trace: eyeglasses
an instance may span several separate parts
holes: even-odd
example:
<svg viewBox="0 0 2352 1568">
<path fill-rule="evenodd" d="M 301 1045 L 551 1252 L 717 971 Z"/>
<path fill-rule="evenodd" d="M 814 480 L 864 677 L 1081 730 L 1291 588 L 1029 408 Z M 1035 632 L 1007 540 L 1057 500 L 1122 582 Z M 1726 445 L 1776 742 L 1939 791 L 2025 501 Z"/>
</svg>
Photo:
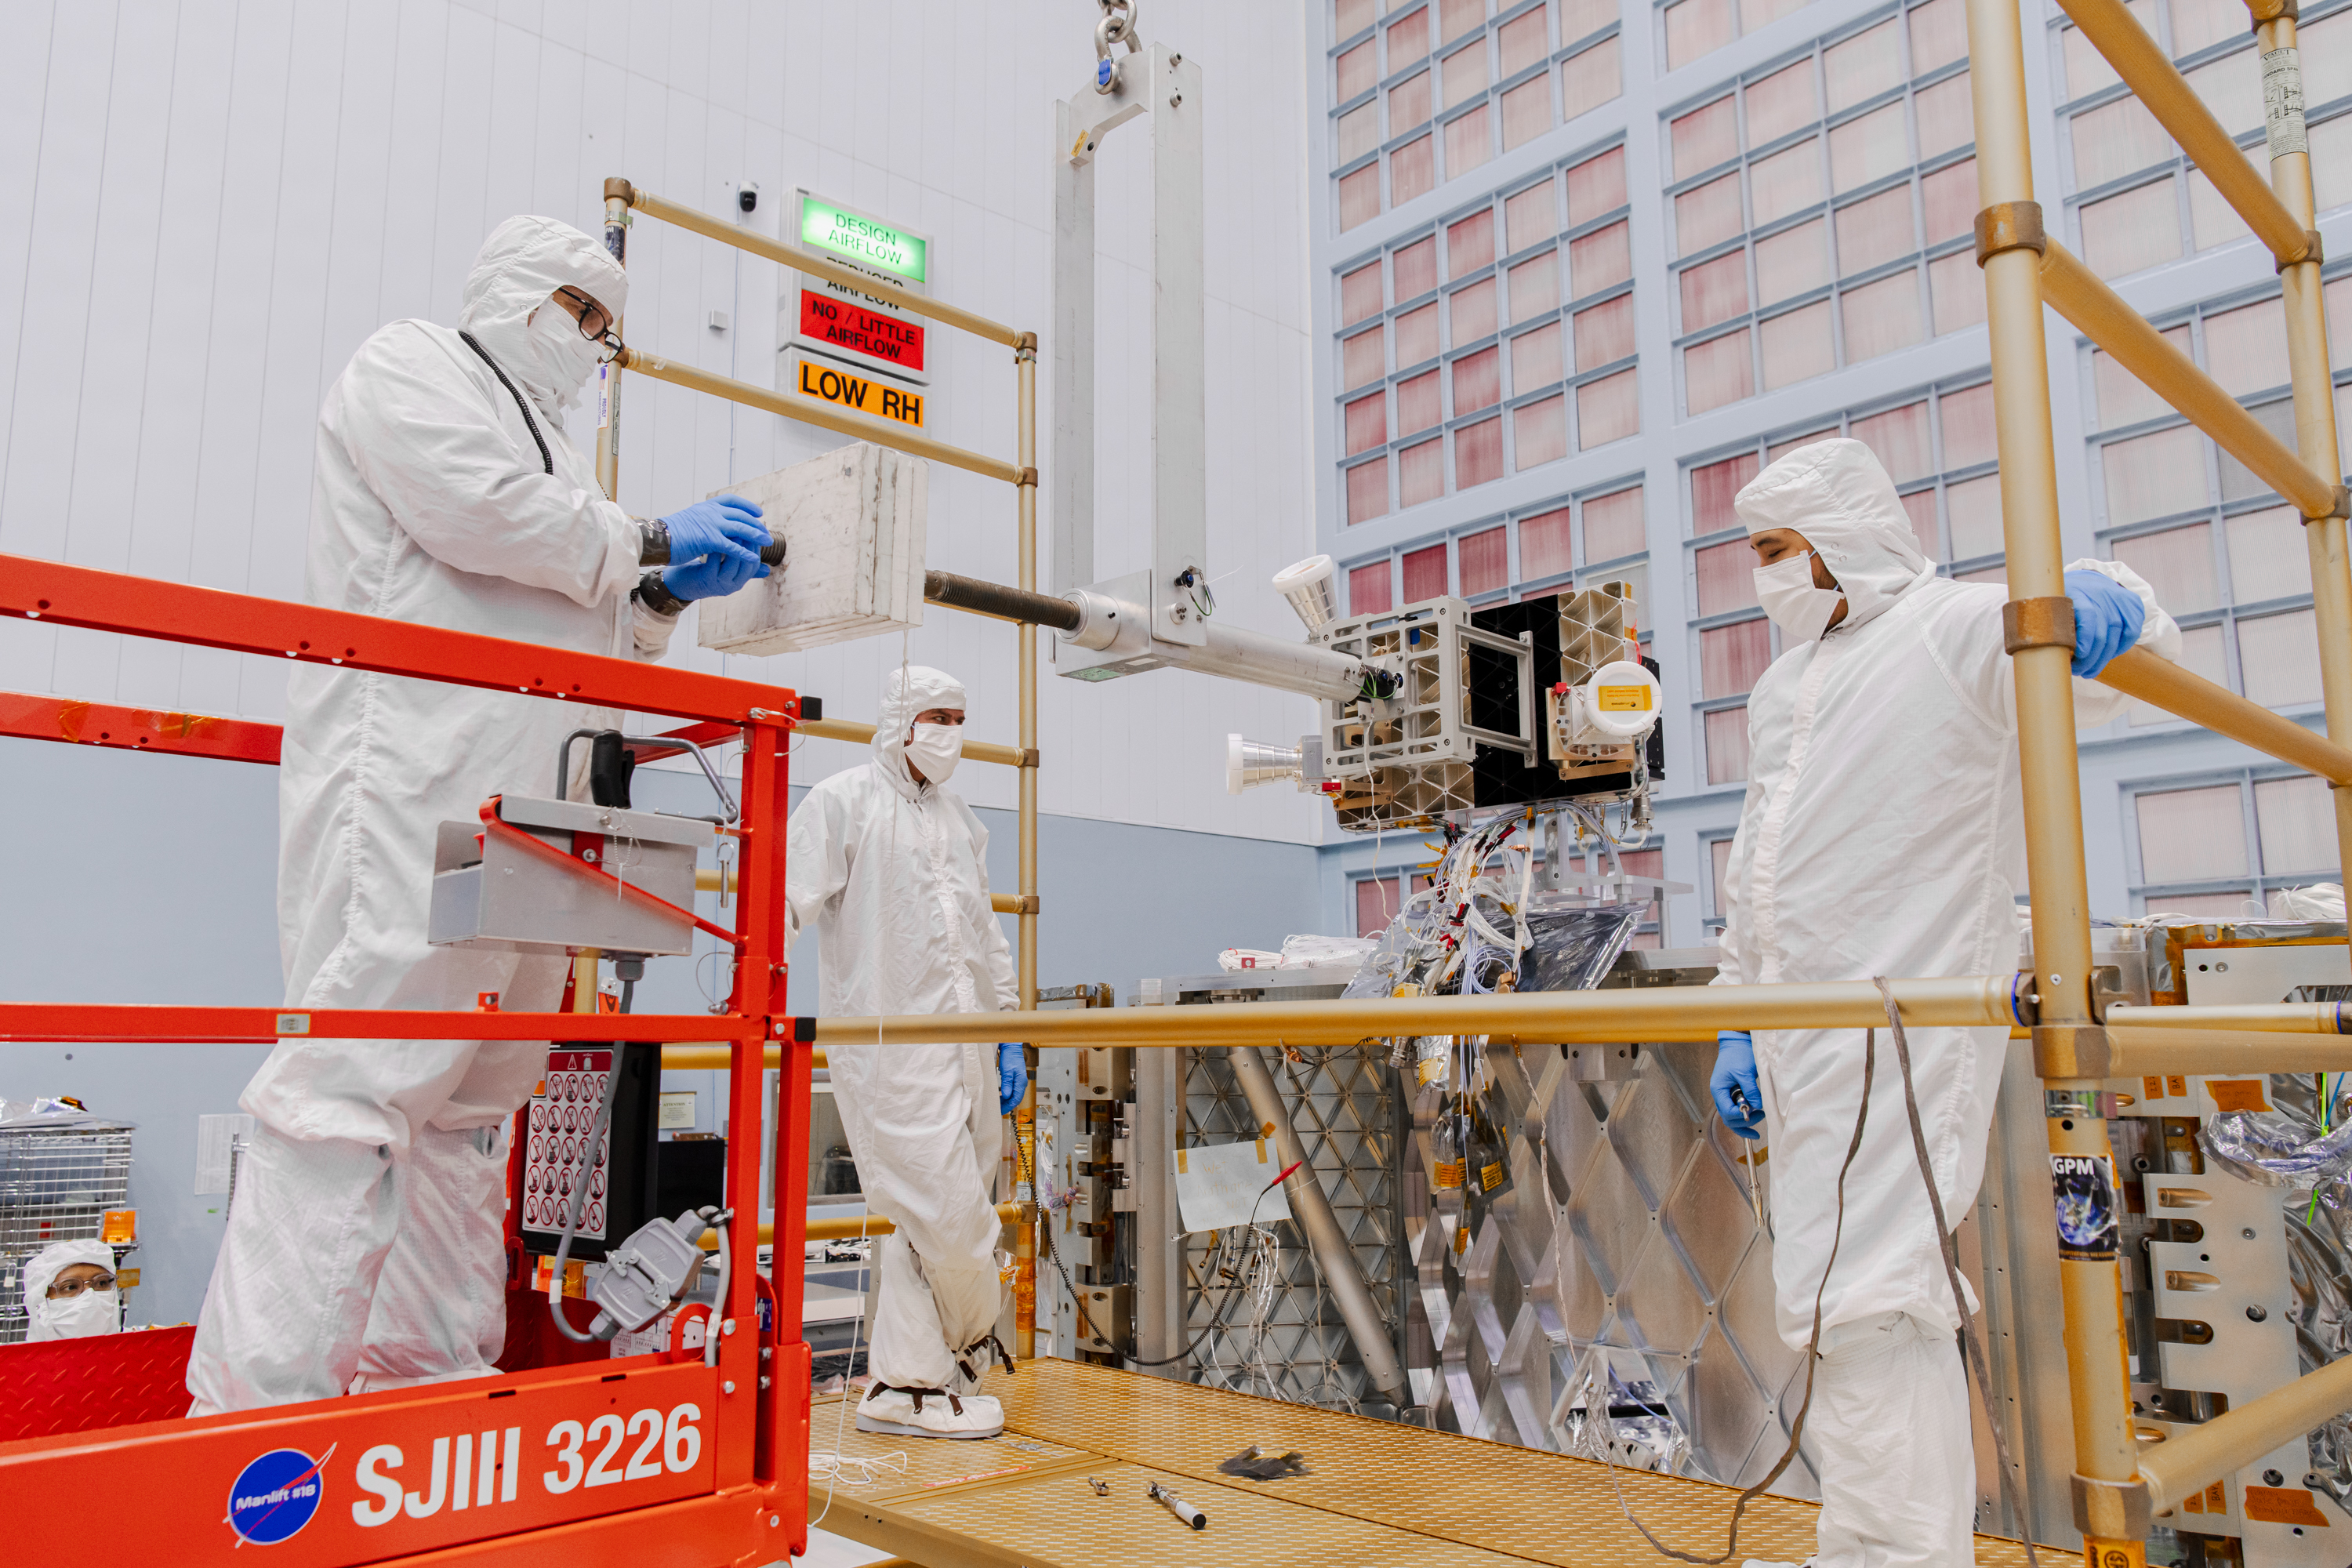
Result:
<svg viewBox="0 0 2352 1568">
<path fill-rule="evenodd" d="M 583 337 L 592 341 L 609 342 L 614 321 L 610 312 L 594 299 L 577 288 L 566 287 L 556 290 L 556 295 L 569 305 L 575 314 Z"/>
<path fill-rule="evenodd" d="M 51 1284 L 47 1293 L 47 1298 L 53 1300 L 68 1300 L 79 1296 L 86 1289 L 110 1292 L 116 1288 L 117 1280 L 113 1274 L 101 1274 L 94 1277 L 59 1279 Z"/>
</svg>

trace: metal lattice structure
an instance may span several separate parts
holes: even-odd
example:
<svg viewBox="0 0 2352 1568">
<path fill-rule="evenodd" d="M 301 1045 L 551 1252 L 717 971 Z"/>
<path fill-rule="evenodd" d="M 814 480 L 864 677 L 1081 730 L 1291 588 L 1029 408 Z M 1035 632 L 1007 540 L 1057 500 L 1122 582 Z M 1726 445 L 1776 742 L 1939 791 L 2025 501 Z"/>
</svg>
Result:
<svg viewBox="0 0 2352 1568">
<path fill-rule="evenodd" d="M 1396 1322 L 1405 1265 L 1400 1220 L 1395 1073 L 1380 1050 L 1343 1047 L 1265 1051 L 1308 1160 L 1359 1258 L 1381 1313 Z M 1367 1381 L 1344 1324 L 1328 1298 L 1311 1252 L 1290 1226 L 1277 1226 L 1276 1282 L 1260 1331 L 1253 1331 L 1249 1300 L 1236 1300 L 1225 1313 L 1226 1325 L 1209 1336 L 1185 1364 L 1192 1381 L 1305 1403 L 1349 1407 L 1368 1394 Z M 1186 1146 L 1251 1139 L 1259 1129 L 1222 1047 L 1182 1050 L 1183 1140 Z M 1182 1256 L 1188 1336 L 1199 1334 L 1214 1318 L 1230 1282 L 1211 1277 L 1213 1239 L 1202 1235 L 1185 1237 Z"/>
<path fill-rule="evenodd" d="M 1489 1046 L 1484 1062 L 1510 1111 L 1512 1189 L 1490 1205 L 1465 1205 L 1458 1189 L 1433 1200 L 1422 1185 L 1407 1195 L 1404 1227 L 1416 1277 L 1407 1353 L 1416 1390 L 1441 1426 L 1527 1447 L 1574 1452 L 1585 1402 L 1622 1384 L 1666 1415 L 1691 1447 L 1676 1470 L 1745 1486 L 1767 1471 L 1786 1441 L 1783 1394 L 1799 1375 L 1801 1357 L 1780 1342 L 1773 1324 L 1770 1237 L 1756 1223 L 1745 1175 L 1706 1094 L 1712 1049 L 1696 1044 L 1649 1048 Z M 1429 1089 L 1416 1101 L 1413 1140 L 1423 1171 L 1439 1094 Z M 1813 1496 L 1811 1472 L 1801 1461 L 1783 1475 L 1775 1491 Z M 1580 1077 L 1597 1053 L 1625 1078 Z"/>
</svg>

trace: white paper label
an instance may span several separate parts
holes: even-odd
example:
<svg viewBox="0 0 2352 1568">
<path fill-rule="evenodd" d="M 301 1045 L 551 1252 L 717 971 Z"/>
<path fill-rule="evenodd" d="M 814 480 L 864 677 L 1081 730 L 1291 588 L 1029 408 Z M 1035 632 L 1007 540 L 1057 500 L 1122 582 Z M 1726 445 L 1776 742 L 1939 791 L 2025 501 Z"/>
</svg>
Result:
<svg viewBox="0 0 2352 1568">
<path fill-rule="evenodd" d="M 2261 57 L 2265 120 L 2270 157 L 2273 159 L 2307 151 L 2303 81 L 2298 50 L 2291 47 L 2265 52 Z"/>
<path fill-rule="evenodd" d="M 194 1190 L 195 1195 L 224 1194 L 230 1191 L 231 1149 L 234 1137 L 249 1137 L 256 1131 L 256 1118 L 247 1114 L 199 1115 L 198 1119 L 196 1167 Z"/>
</svg>

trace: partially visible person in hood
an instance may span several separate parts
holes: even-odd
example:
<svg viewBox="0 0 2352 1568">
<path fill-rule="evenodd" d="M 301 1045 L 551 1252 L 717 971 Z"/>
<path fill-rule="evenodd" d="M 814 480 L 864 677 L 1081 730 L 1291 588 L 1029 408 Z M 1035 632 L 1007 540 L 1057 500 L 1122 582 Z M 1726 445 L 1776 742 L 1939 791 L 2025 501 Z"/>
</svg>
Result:
<svg viewBox="0 0 2352 1568">
<path fill-rule="evenodd" d="M 1893 483 L 1866 446 L 1843 438 L 1807 446 L 1773 463 L 1734 499 L 1757 554 L 1756 588 L 1783 649 L 1750 693 L 1748 786 L 1720 893 L 1725 911 L 1718 985 L 1968 976 L 2015 968 L 2024 861 L 2011 660 L 2003 645 L 2004 586 L 1945 579 L 1920 550 Z M 1844 1169 L 1861 1106 L 1865 1032 L 1855 1028 L 1725 1032 L 1710 1088 L 1733 1131 L 1769 1142 L 1777 1329 L 1800 1353 L 1812 1342 L 1819 1298 L 1819 1357 L 1807 1426 L 1822 1487 L 1816 1568 L 1958 1568 L 1970 1563 L 1977 1485 L 1955 1307 L 1911 1134 L 1902 1076 L 1882 1035 L 1862 1142 Z M 2007 1044 L 2006 1028 L 1908 1028 L 1916 1089 L 1944 1216 L 1955 1224 L 1973 1209 Z M 2130 646 L 2177 659 L 2180 633 L 2143 580 L 2116 562 L 2076 561 L 2064 578 L 2075 611 L 2076 721 L 2088 728 L 2121 716 L 2125 696 L 2088 679 Z"/>
<path fill-rule="evenodd" d="M 557 219 L 523 216 L 499 224 L 472 264 L 454 327 L 413 319 L 390 322 L 362 343 L 323 401 L 317 437 L 305 595 L 311 604 L 600 656 L 661 658 L 686 605 L 769 574 L 759 552 L 772 542 L 759 508 L 730 495 L 696 502 L 656 521 L 634 519 L 604 497 L 565 422 L 617 343 L 629 279 L 600 243 Z M 490 1373 L 504 1344 L 504 1128 L 543 1072 L 544 1042 L 289 1039 L 278 1043 L 239 1100 L 257 1121 L 187 1371 L 196 1415 Z M 565 959 L 426 945 L 436 829 L 499 793 L 552 795 L 558 742 L 573 729 L 615 727 L 617 713 L 304 661 L 290 668 L 280 779 L 279 925 L 288 1007 L 471 1010 L 481 993 L 498 993 L 508 1010 L 552 1010 L 562 994 Z"/>
<path fill-rule="evenodd" d="M 28 1311 L 27 1342 L 113 1334 L 121 1330 L 121 1312 L 114 1253 L 110 1246 L 95 1239 L 56 1242 L 27 1258 L 22 1268 L 23 1294 Z"/>
<path fill-rule="evenodd" d="M 1002 1301 L 996 1250 L 1002 1226 L 989 1194 L 1001 1148 L 1002 1117 L 1026 1088 L 1023 1048 L 982 1039 L 960 1045 L 839 1044 L 828 1047 L 832 1085 L 866 1201 L 898 1224 L 880 1245 L 879 1291 L 867 1363 L 875 1380 L 856 1407 L 859 1430 L 906 1436 L 980 1439 L 1003 1430 L 1002 1402 L 981 1392 L 992 1359 L 1013 1364 L 993 1333 Z M 787 942 L 812 926 L 821 934 L 819 1007 L 828 1016 L 869 1016 L 992 1012 L 1019 1005 L 1010 948 L 992 910 L 985 860 L 989 836 L 962 798 L 943 787 L 960 760 L 966 693 L 950 675 L 911 666 L 889 677 L 867 765 L 839 772 L 814 785 L 789 819 L 786 851 Z"/>
</svg>

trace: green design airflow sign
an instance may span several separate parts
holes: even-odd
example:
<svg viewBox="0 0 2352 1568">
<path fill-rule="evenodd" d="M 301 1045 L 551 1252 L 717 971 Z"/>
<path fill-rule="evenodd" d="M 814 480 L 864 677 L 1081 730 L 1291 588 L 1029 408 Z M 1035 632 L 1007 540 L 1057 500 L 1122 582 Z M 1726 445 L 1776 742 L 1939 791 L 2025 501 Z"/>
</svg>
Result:
<svg viewBox="0 0 2352 1568">
<path fill-rule="evenodd" d="M 927 242 L 922 238 L 813 196 L 802 198 L 802 242 L 878 268 L 919 284 L 927 280 Z"/>
</svg>

